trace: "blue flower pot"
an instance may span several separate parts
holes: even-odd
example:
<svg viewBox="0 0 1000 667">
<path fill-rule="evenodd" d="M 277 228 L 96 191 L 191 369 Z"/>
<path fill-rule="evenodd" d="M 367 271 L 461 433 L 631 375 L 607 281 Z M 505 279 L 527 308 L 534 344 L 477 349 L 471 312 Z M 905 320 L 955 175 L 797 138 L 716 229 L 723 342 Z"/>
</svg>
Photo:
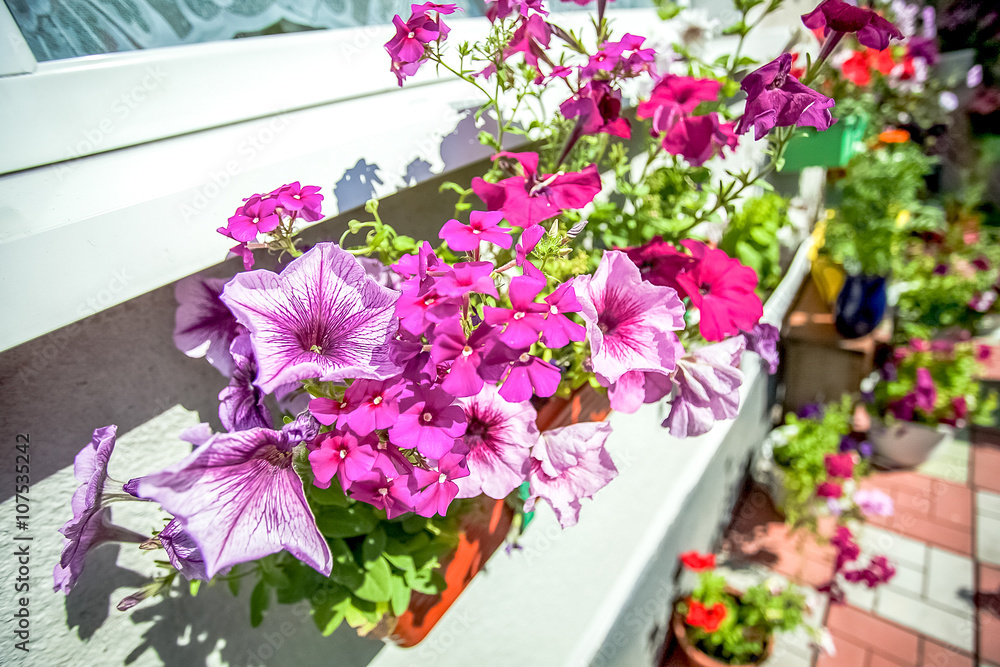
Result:
<svg viewBox="0 0 1000 667">
<path fill-rule="evenodd" d="M 860 275 L 847 275 L 843 286 L 836 300 L 834 309 L 836 329 L 841 336 L 848 339 L 860 338 L 872 332 L 883 319 L 887 303 L 886 276 Z"/>
</svg>

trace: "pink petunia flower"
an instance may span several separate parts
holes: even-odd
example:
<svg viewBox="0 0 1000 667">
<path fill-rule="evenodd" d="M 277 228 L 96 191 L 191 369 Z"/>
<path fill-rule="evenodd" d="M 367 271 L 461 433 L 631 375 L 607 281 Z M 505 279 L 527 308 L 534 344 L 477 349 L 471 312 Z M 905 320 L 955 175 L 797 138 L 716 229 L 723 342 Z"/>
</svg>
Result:
<svg viewBox="0 0 1000 667">
<path fill-rule="evenodd" d="M 722 250 L 710 248 L 702 242 L 688 239 L 682 242 L 697 261 L 696 265 L 677 277 L 677 281 L 691 301 L 692 305 L 700 310 L 699 330 L 706 340 L 717 341 L 738 334 L 740 330 L 751 330 L 763 315 L 762 303 L 754 291 L 757 286 L 757 275 L 752 269 L 731 258 Z"/>
</svg>

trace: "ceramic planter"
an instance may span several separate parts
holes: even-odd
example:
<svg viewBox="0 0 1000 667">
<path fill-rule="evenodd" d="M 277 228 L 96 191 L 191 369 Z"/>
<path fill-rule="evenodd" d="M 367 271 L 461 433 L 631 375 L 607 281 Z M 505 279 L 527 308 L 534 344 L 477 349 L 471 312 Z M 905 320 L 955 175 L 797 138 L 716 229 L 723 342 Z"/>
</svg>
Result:
<svg viewBox="0 0 1000 667">
<path fill-rule="evenodd" d="M 951 427 L 943 424 L 934 427 L 908 422 L 898 422 L 891 427 L 879 422 L 873 423 L 867 438 L 873 445 L 873 461 L 880 466 L 890 468 L 913 468 L 925 462 L 938 447 L 953 437 L 954 431 Z"/>
<path fill-rule="evenodd" d="M 680 649 L 688 663 L 692 667 L 741 667 L 736 665 L 719 661 L 703 652 L 690 642 L 686 630 L 686 626 L 679 613 L 674 613 L 672 620 L 672 626 L 675 638 Z M 773 651 L 773 637 L 765 637 L 763 644 L 763 653 L 760 659 L 754 663 L 741 663 L 746 666 L 763 664 L 771 655 Z"/>
</svg>

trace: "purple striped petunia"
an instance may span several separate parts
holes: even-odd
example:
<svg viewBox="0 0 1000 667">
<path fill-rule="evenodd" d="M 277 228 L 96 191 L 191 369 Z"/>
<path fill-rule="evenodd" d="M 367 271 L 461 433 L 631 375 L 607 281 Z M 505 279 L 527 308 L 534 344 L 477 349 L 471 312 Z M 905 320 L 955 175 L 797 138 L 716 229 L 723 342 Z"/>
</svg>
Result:
<svg viewBox="0 0 1000 667">
<path fill-rule="evenodd" d="M 259 368 L 257 384 L 267 394 L 286 383 L 309 378 L 332 381 L 348 378 L 388 379 L 397 371 L 389 358 L 388 340 L 396 331 L 394 308 L 398 293 L 375 282 L 353 256 L 332 243 L 321 243 L 292 262 L 281 274 L 260 270 L 238 274 L 224 289 L 222 299 L 235 314 L 238 321 L 249 329 Z"/>
</svg>

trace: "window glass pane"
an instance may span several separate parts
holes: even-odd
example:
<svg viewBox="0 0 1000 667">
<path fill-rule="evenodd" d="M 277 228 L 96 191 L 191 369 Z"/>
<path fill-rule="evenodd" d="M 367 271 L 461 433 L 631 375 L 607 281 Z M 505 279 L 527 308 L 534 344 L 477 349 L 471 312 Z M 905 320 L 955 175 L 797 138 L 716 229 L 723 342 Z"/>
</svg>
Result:
<svg viewBox="0 0 1000 667">
<path fill-rule="evenodd" d="M 412 0 L 5 0 L 14 18 L 38 61 L 45 61 L 89 55 L 319 29 L 343 28 L 390 23 L 394 14 L 408 14 Z M 460 0 L 455 3 L 464 8 L 466 16 L 483 16 L 484 0 Z M 619 0 L 611 7 L 626 8 L 651 6 L 651 0 Z M 556 2 L 552 8 L 561 11 L 584 9 L 572 2 Z"/>
</svg>

